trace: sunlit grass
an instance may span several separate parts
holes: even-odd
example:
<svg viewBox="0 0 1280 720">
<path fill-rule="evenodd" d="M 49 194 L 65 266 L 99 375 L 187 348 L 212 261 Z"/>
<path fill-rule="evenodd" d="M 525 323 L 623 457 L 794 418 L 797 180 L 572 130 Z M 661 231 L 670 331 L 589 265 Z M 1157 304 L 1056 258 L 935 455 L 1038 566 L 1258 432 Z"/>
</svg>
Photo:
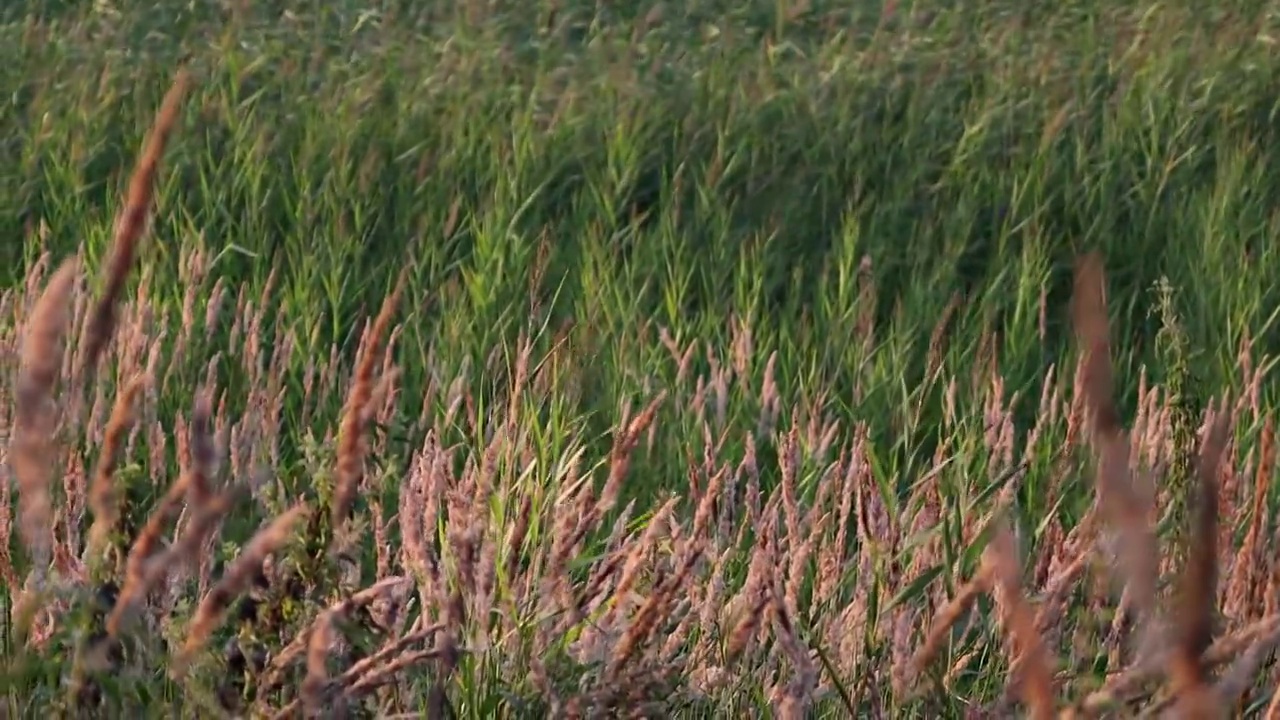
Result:
<svg viewBox="0 0 1280 720">
<path fill-rule="evenodd" d="M 1075 392 L 1076 360 L 1067 314 L 1074 258 L 1094 249 L 1106 258 L 1117 403 L 1126 423 L 1149 422 L 1149 461 L 1172 488 L 1161 537 L 1181 537 L 1202 415 L 1213 398 L 1243 399 L 1227 464 L 1237 469 L 1223 552 L 1230 559 L 1249 533 L 1255 485 L 1271 508 L 1269 451 L 1258 445 L 1278 398 L 1265 372 L 1280 343 L 1276 109 L 1280 18 L 1269 4 L 984 3 L 968 10 L 933 1 L 851 9 L 829 2 L 683 3 L 597 11 L 592 3 L 343 3 L 322 9 L 298 3 L 30 3 L 0 12 L 0 260 L 6 393 L 13 394 L 21 325 L 53 267 L 78 252 L 93 293 L 142 139 L 181 62 L 194 82 L 157 181 L 151 225 L 125 293 L 127 318 L 87 400 L 88 419 L 60 440 L 59 472 L 93 467 L 116 390 L 137 370 L 149 380 L 116 480 L 127 500 L 119 533 L 131 538 L 179 474 L 178 440 L 207 381 L 214 389 L 221 480 L 268 485 L 229 517 L 188 590 L 203 590 L 260 524 L 303 499 L 323 518 L 332 488 L 338 429 L 362 332 L 407 267 L 375 416 L 358 513 L 370 538 L 380 511 L 390 549 L 362 546 L 362 577 L 346 578 L 314 555 L 332 530 L 313 517 L 296 556 L 311 587 L 291 606 L 272 588 L 261 605 L 281 608 L 274 636 L 253 638 L 272 657 L 322 607 L 390 573 L 418 573 L 400 557 L 402 492 L 431 432 L 461 483 L 477 483 L 486 453 L 496 456 L 487 520 L 441 520 L 441 537 L 482 525 L 500 562 L 550 553 L 582 474 L 603 486 L 627 418 L 664 396 L 631 455 L 616 503 L 593 524 L 562 578 L 581 584 L 638 536 L 671 492 L 684 498 L 674 514 L 688 533 L 702 493 L 721 470 L 744 482 L 753 463 L 763 497 L 789 485 L 797 507 L 745 513 L 746 497 L 715 509 L 689 592 L 705 603 L 706 574 L 722 573 L 731 596 L 744 587 L 765 517 L 782 511 L 782 552 L 807 557 L 788 611 L 801 641 L 830 655 L 841 677 L 819 671 L 823 712 L 845 713 L 841 690 L 864 707 L 944 715 L 999 701 L 1009 664 L 994 623 L 956 634 L 938 665 L 959 669 L 908 698 L 893 681 L 932 611 L 976 573 L 997 499 L 1007 502 L 1034 589 L 1094 497 Z M 462 716 L 537 713 L 551 700 L 537 673 L 566 698 L 583 670 L 568 649 L 583 628 L 538 635 L 536 607 L 512 622 L 524 644 L 510 658 L 463 652 L 448 697 Z M 1113 598 L 1081 581 L 1058 648 L 1075 699 L 1128 659 Z M 698 693 L 647 665 L 675 714 L 754 712 L 792 678 L 766 619 L 760 645 L 728 686 Z M 117 701 L 133 707 L 217 692 L 224 630 L 186 685 L 165 684 L 160 633 L 139 641 Z M 19 715 L 62 706 L 71 653 L 29 653 L 10 708 Z M 835 471 L 860 478 L 889 524 L 883 549 L 862 542 L 874 523 L 836 535 L 841 499 Z M 699 654 L 724 643 L 694 609 L 679 674 L 731 665 Z M 401 712 L 435 680 L 430 665 L 378 701 Z M 198 597 L 176 592 L 174 618 L 151 628 L 178 639 Z M 531 518 L 524 548 L 498 548 L 521 511 Z M 495 603 L 522 600 L 500 571 Z M 673 540 L 648 539 L 674 573 Z M 15 534 L 11 547 L 20 577 L 30 568 Z M 1263 680 L 1248 697 L 1265 705 L 1274 684 Z M 1276 611 L 1261 596 L 1244 604 L 1269 617 Z M 54 636 L 71 648 L 84 621 Z M 815 528 L 811 558 L 794 532 Z M 746 522 L 739 552 L 716 564 Z M 630 521 L 613 533 L 619 511 L 634 500 Z"/>
</svg>

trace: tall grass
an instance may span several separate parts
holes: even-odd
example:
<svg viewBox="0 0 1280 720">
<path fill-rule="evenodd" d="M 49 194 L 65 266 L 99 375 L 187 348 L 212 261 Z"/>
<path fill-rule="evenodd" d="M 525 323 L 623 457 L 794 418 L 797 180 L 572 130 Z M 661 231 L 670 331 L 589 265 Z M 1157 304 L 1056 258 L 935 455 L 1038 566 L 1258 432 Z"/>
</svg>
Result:
<svg viewBox="0 0 1280 720">
<path fill-rule="evenodd" d="M 19 241 L 0 244 L 1 453 L 0 541 L 7 714 L 169 712 L 192 716 L 825 716 L 1155 713 L 1280 715 L 1273 650 L 1280 634 L 1274 491 L 1275 231 L 1276 12 L 1265 2 L 1129 4 L 995 3 L 959 10 L 947 4 L 718 3 L 603 9 L 588 3 L 334 4 L 28 3 L 1 11 L 0 232 Z"/>
</svg>

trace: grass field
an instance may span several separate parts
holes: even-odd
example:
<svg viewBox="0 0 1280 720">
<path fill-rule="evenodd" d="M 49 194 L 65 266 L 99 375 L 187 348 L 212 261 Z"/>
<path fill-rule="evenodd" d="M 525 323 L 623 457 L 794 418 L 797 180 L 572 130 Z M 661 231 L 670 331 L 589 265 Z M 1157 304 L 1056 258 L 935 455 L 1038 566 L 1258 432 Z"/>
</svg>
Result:
<svg viewBox="0 0 1280 720">
<path fill-rule="evenodd" d="M 836 3 L 830 0 L 710 0 L 617 7 L 574 1 L 22 1 L 0 8 L 0 468 L 0 560 L 5 696 L 0 717 L 430 717 L 1036 717 L 1279 715 L 1280 598 L 1272 362 L 1280 352 L 1280 4 L 1262 0 L 1135 2 Z"/>
</svg>

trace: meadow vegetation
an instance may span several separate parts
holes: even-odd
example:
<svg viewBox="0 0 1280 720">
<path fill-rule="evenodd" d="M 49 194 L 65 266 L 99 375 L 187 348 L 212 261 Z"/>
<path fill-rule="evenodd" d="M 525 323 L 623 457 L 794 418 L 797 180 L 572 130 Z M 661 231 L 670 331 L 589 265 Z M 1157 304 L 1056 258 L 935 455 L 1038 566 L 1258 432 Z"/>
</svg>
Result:
<svg viewBox="0 0 1280 720">
<path fill-rule="evenodd" d="M 0 575 L 1 717 L 781 717 L 1280 717 L 1280 571 L 1273 366 L 1280 344 L 1280 131 L 1280 6 L 1261 0 L 1130 2 L 838 3 L 826 0 L 712 0 L 613 7 L 585 2 L 164 2 L 23 0 L 0 11 Z"/>
</svg>

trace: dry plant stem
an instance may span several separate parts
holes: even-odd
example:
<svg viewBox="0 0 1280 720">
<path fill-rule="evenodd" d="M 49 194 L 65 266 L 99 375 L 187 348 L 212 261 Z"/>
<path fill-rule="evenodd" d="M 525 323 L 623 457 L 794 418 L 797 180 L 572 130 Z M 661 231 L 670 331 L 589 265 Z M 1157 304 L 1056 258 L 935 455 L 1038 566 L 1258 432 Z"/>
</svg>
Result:
<svg viewBox="0 0 1280 720">
<path fill-rule="evenodd" d="M 349 687 L 359 683 L 365 676 L 377 673 L 382 665 L 403 654 L 413 645 L 430 639 L 445 627 L 444 623 L 435 623 L 389 643 L 374 654 L 355 663 L 338 678 L 335 684 L 340 687 Z"/>
<path fill-rule="evenodd" d="M 1085 256 L 1077 263 L 1071 312 L 1075 333 L 1086 358 L 1081 379 L 1085 387 L 1079 388 L 1084 394 L 1088 419 L 1096 432 L 1108 435 L 1120 432 L 1120 420 L 1113 404 L 1114 382 L 1110 359 L 1110 333 L 1104 274 L 1101 257 L 1096 251 Z"/>
<path fill-rule="evenodd" d="M 1226 614 L 1237 619 L 1245 619 L 1263 599 L 1262 594 L 1267 583 L 1265 575 L 1266 560 L 1264 546 L 1268 523 L 1268 511 L 1267 506 L 1275 457 L 1275 432 L 1272 418 L 1266 419 L 1258 446 L 1259 461 L 1254 475 L 1255 481 L 1251 518 L 1242 544 L 1235 556 L 1231 573 L 1226 587 Z"/>
<path fill-rule="evenodd" d="M 119 394 L 106 429 L 102 446 L 90 489 L 89 502 L 94 518 L 89 533 L 83 560 L 92 566 L 100 563 L 110 539 L 110 534 L 115 528 L 119 518 L 119 507 L 113 483 L 113 475 L 127 434 L 131 426 L 134 406 L 143 385 L 143 379 L 140 375 L 134 377 Z"/>
<path fill-rule="evenodd" d="M 929 630 L 920 647 L 912 658 L 910 665 L 912 674 L 916 681 L 923 675 L 924 671 L 939 654 L 950 635 L 951 630 L 969 610 L 978 597 L 985 593 L 991 585 L 993 567 L 985 566 L 977 576 L 958 589 L 956 596 L 936 612 L 932 621 L 928 624 Z"/>
<path fill-rule="evenodd" d="M 266 557 L 282 548 L 291 539 L 293 527 L 309 512 L 306 504 L 299 504 L 277 517 L 255 535 L 243 549 L 218 582 L 199 604 L 188 627 L 186 640 L 174 661 L 173 671 L 181 676 L 193 655 L 201 649 L 210 633 L 217 627 L 230 603 L 248 588 L 254 576 L 261 568 Z"/>
<path fill-rule="evenodd" d="M 319 717 L 323 709 L 329 683 L 327 664 L 328 655 L 333 642 L 334 622 L 338 614 L 338 610 L 328 609 L 316 621 L 311 632 L 306 655 L 306 674 L 300 689 L 301 706 L 306 717 Z"/>
<path fill-rule="evenodd" d="M 439 658 L 442 654 L 442 649 L 432 648 L 403 654 L 384 665 L 374 669 L 352 682 L 346 692 L 347 697 L 358 697 L 390 681 L 394 675 L 407 668 L 426 660 Z M 464 651 L 460 648 L 458 652 Z"/>
<path fill-rule="evenodd" d="M 1191 534 L 1192 546 L 1186 569 L 1183 574 L 1175 644 L 1169 658 L 1169 675 L 1179 699 L 1178 710 L 1185 718 L 1206 718 L 1220 716 L 1221 710 L 1200 657 L 1213 641 L 1213 619 L 1214 601 L 1217 597 L 1218 563 L 1218 467 L 1227 443 L 1230 415 L 1224 411 L 1218 413 L 1205 438 L 1197 466 L 1199 501 Z"/>
<path fill-rule="evenodd" d="M 1264 720 L 1280 720 L 1280 688 L 1276 688 L 1273 692 L 1271 700 L 1263 716 Z"/>
<path fill-rule="evenodd" d="M 772 591 L 772 605 L 776 637 L 784 653 L 788 658 L 795 676 L 787 686 L 779 702 L 776 703 L 776 716 L 781 720 L 801 720 L 806 717 L 810 706 L 812 693 L 818 682 L 818 671 L 806 647 L 799 637 L 792 620 L 788 615 L 780 580 L 775 576 Z"/>
<path fill-rule="evenodd" d="M 190 459 L 189 466 L 186 470 L 189 478 L 186 484 L 189 505 L 198 509 L 208 503 L 214 494 L 212 479 L 216 463 L 216 454 L 213 435 L 213 412 L 211 396 L 212 388 L 198 394 L 193 410 L 189 427 L 189 445 Z"/>
<path fill-rule="evenodd" d="M 1105 291 L 1105 279 L 1100 256 L 1095 252 L 1084 257 L 1077 266 L 1072 304 L 1073 321 L 1077 337 L 1085 355 L 1081 375 L 1083 397 L 1098 459 L 1097 485 L 1098 501 L 1113 528 L 1122 538 L 1121 558 L 1130 592 L 1143 624 L 1150 628 L 1154 613 L 1159 562 L 1156 538 L 1147 521 L 1151 499 L 1138 492 L 1129 469 L 1130 440 L 1123 430 L 1113 400 L 1114 379 L 1110 356 L 1110 333 Z"/>
<path fill-rule="evenodd" d="M 1084 572 L 1091 558 L 1090 554 L 1083 550 L 1054 576 L 1047 579 L 1046 588 L 1037 617 L 1037 627 L 1039 631 L 1046 634 L 1046 644 L 1053 646 L 1054 632 L 1062 618 L 1065 608 L 1065 599 L 1079 578 Z"/>
<path fill-rule="evenodd" d="M 312 635 L 319 628 L 322 621 L 328 622 L 323 612 L 319 617 L 302 631 L 271 660 L 264 674 L 262 684 L 263 694 L 280 686 L 282 682 L 282 676 L 294 662 L 308 652 L 312 642 Z M 336 617 L 344 616 L 357 608 L 365 607 L 387 594 L 404 586 L 410 582 L 408 578 L 398 576 L 386 578 L 354 594 L 350 597 L 329 607 L 325 612 L 333 611 Z"/>
<path fill-rule="evenodd" d="M 339 433 L 335 483 L 332 504 L 332 523 L 336 538 L 348 517 L 360 483 L 365 451 L 364 433 L 368 407 L 374 391 L 374 376 L 381 358 L 380 348 L 383 339 L 389 331 L 394 314 L 407 281 L 408 273 L 407 267 L 401 271 L 392 293 L 386 297 L 379 313 L 369 330 L 362 348 L 359 362 L 354 372 L 351 387 L 343 414 Z"/>
<path fill-rule="evenodd" d="M 145 231 L 148 212 L 152 203 L 155 181 L 166 146 L 180 115 L 181 107 L 190 79 L 186 69 L 180 69 L 162 103 L 136 168 L 131 178 L 124 204 L 116 223 L 111 259 L 104 269 L 104 286 L 100 297 L 90 314 L 83 346 L 83 377 L 88 379 L 115 330 L 117 304 L 135 260 L 139 243 Z"/>
<path fill-rule="evenodd" d="M 717 473 L 711 479 L 695 513 L 694 520 L 687 542 L 681 549 L 682 556 L 674 572 L 659 581 L 631 625 L 623 635 L 610 657 L 606 672 L 608 677 L 617 678 L 620 670 L 633 658 L 642 642 L 647 639 L 678 596 L 694 566 L 705 551 L 704 533 L 710 521 L 711 511 L 714 501 L 718 496 L 725 473 Z"/>
<path fill-rule="evenodd" d="M 156 509 L 152 513 L 137 536 L 126 559 L 124 582 L 115 604 L 108 618 L 106 626 L 108 634 L 113 638 L 117 636 L 126 615 L 133 605 L 144 597 L 150 589 L 147 585 L 147 566 L 155 554 L 165 528 L 177 518 L 186 491 L 187 477 L 182 475 L 168 490 Z"/>
<path fill-rule="evenodd" d="M 438 651 L 439 661 L 435 680 L 427 696 L 427 718 L 443 720 L 449 704 L 447 683 L 456 668 L 461 652 L 459 645 L 457 629 L 465 626 L 467 620 L 461 587 L 455 587 L 449 596 L 444 613 L 446 629 L 444 636 L 440 641 Z"/>
<path fill-rule="evenodd" d="M 1115 705 L 1140 696 L 1143 687 L 1159 677 L 1160 669 L 1149 664 L 1139 663 L 1110 678 L 1103 687 L 1089 694 L 1078 704 L 1078 708 L 1087 716 L 1093 717 Z M 1252 624 L 1214 642 L 1202 656 L 1201 663 L 1206 669 L 1227 663 L 1258 643 L 1273 643 L 1280 639 L 1280 615 L 1273 615 Z"/>
<path fill-rule="evenodd" d="M 1257 682 L 1259 671 L 1268 660 L 1280 642 L 1280 634 L 1275 634 L 1262 639 L 1250 647 L 1223 673 L 1214 688 L 1214 694 L 1220 703 L 1224 714 Z"/>
<path fill-rule="evenodd" d="M 50 491 L 56 419 L 52 395 L 59 371 L 69 319 L 77 265 L 74 259 L 68 259 L 55 272 L 31 312 L 20 357 L 20 366 L 15 389 L 16 416 L 11 447 L 11 462 L 19 492 L 18 507 L 20 536 L 30 556 L 37 587 L 41 585 L 51 559 L 53 515 Z"/>
<path fill-rule="evenodd" d="M 440 657 L 440 649 L 432 648 L 404 653 L 377 667 L 367 667 L 359 676 L 353 673 L 357 665 L 335 681 L 331 682 L 323 665 L 324 657 L 319 654 L 308 653 L 308 673 L 302 685 L 299 698 L 291 701 L 269 717 L 275 720 L 281 720 L 297 716 L 301 709 L 303 717 L 325 717 L 335 692 L 341 692 L 343 701 L 357 699 L 380 687 L 395 681 L 397 675 L 402 671 L 419 663 Z M 326 644 L 331 642 L 331 631 L 326 624 L 325 629 L 317 627 L 316 632 L 325 635 L 322 639 Z M 439 624 L 434 630 L 444 627 Z M 412 717 L 422 717 L 418 713 Z"/>
<path fill-rule="evenodd" d="M 1015 680 L 1023 700 L 1036 720 L 1049 720 L 1054 717 L 1055 694 L 1052 667 L 1041 635 L 1036 626 L 1035 614 L 1023 594 L 1020 565 L 1013 535 L 1007 525 L 1002 522 L 987 549 L 987 561 L 991 564 L 994 584 L 1002 590 L 1004 602 L 1007 606 L 1006 624 L 1012 635 L 1017 654 L 1013 664 L 1021 666 L 1022 677 Z"/>
</svg>

